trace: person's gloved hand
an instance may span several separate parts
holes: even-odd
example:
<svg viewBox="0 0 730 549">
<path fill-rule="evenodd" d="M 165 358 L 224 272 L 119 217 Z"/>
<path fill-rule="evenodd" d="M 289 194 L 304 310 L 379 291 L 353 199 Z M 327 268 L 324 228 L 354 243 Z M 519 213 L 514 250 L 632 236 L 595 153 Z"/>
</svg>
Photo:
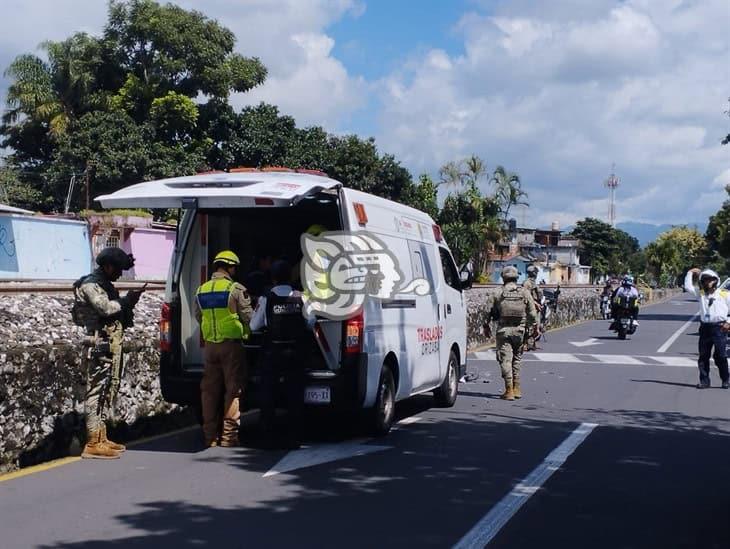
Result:
<svg viewBox="0 0 730 549">
<path fill-rule="evenodd" d="M 137 290 L 129 290 L 126 295 L 126 299 L 132 308 L 138 303 L 142 293 L 146 290 L 142 289 Z"/>
</svg>

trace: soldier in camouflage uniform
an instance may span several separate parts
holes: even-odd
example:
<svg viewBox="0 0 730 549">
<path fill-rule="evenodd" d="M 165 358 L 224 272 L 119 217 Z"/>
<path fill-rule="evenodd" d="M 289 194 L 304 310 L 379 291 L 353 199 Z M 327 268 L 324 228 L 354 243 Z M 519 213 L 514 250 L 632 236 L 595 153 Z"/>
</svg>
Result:
<svg viewBox="0 0 730 549">
<path fill-rule="evenodd" d="M 536 281 L 538 273 L 538 268 L 533 265 L 527 266 L 527 278 L 523 284 L 523 286 L 530 294 L 536 307 L 536 311 L 539 317 L 542 306 L 543 293 Z M 532 351 L 537 349 L 536 339 L 539 334 L 538 331 L 539 323 L 535 323 L 534 329 L 526 330 L 525 349 L 527 351 Z"/>
<path fill-rule="evenodd" d="M 85 399 L 87 442 L 82 454 L 83 458 L 116 459 L 126 450 L 124 446 L 109 440 L 106 433 L 106 421 L 111 413 L 112 406 L 120 386 L 122 374 L 122 345 L 124 328 L 131 327 L 133 320 L 133 310 L 143 290 L 131 290 L 122 298 L 112 284 L 124 271 L 134 267 L 134 257 L 118 248 L 106 248 L 98 254 L 96 261 L 99 266 L 95 271 L 74 283 L 74 302 L 72 313 L 74 322 L 85 329 L 86 337 L 83 355 L 87 374 L 87 383 Z"/>
<path fill-rule="evenodd" d="M 505 385 L 505 392 L 501 395 L 501 399 L 512 400 L 522 397 L 520 383 L 520 370 L 524 339 L 526 330 L 537 322 L 537 315 L 534 302 L 529 292 L 517 284 L 519 273 L 515 267 L 510 266 L 503 269 L 502 274 L 504 286 L 497 294 L 490 295 L 487 305 L 488 319 L 497 319 L 498 327 L 496 337 L 497 355 Z M 488 322 L 485 328 L 487 336 L 491 337 L 491 327 Z"/>
</svg>

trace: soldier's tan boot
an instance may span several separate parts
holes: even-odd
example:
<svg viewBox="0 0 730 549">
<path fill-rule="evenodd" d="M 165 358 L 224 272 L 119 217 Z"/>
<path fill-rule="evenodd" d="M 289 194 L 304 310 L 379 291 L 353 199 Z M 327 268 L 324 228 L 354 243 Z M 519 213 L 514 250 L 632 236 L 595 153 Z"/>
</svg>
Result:
<svg viewBox="0 0 730 549">
<path fill-rule="evenodd" d="M 126 451 L 126 446 L 112 441 L 107 438 L 107 428 L 105 423 L 101 429 L 101 442 L 111 449 L 121 453 Z"/>
<path fill-rule="evenodd" d="M 499 397 L 504 400 L 508 400 L 512 401 L 515 397 L 514 395 L 513 380 L 505 380 L 505 392 Z"/>
<path fill-rule="evenodd" d="M 521 387 L 519 378 L 515 378 L 513 382 L 513 395 L 515 399 L 519 399 L 522 398 Z"/>
<path fill-rule="evenodd" d="M 88 441 L 82 452 L 81 457 L 85 459 L 118 459 L 121 453 L 112 449 L 101 441 L 101 430 L 96 431 L 91 433 Z"/>
</svg>

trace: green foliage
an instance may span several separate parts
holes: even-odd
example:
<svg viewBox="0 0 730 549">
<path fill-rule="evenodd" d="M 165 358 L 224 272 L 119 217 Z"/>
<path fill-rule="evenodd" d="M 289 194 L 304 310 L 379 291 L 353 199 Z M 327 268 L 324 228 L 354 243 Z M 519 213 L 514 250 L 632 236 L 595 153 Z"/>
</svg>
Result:
<svg viewBox="0 0 730 549">
<path fill-rule="evenodd" d="M 676 282 L 690 268 L 700 266 L 707 256 L 707 241 L 696 229 L 685 226 L 677 226 L 659 235 L 656 240 L 646 247 L 646 254 L 647 262 L 654 276 L 661 282 Z"/>
<path fill-rule="evenodd" d="M 710 217 L 708 227 L 705 236 L 708 244 L 709 260 L 712 267 L 721 272 L 730 273 L 730 198 L 723 203 L 719 211 Z M 730 197 L 730 185 L 725 188 Z"/>
<path fill-rule="evenodd" d="M 79 217 L 86 218 L 94 216 L 99 217 L 111 217 L 115 216 L 132 217 L 152 218 L 153 214 L 149 210 L 141 209 L 112 209 L 110 210 L 103 210 L 99 211 L 93 210 L 83 210 L 79 213 Z"/>
<path fill-rule="evenodd" d="M 409 205 L 426 213 L 435 220 L 439 217 L 439 208 L 437 200 L 437 188 L 435 183 L 431 177 L 426 174 L 422 174 L 419 178 L 418 184 L 413 185 L 408 193 L 404 198 L 404 203 Z"/>
<path fill-rule="evenodd" d="M 192 98 L 201 94 L 218 98 L 226 98 L 231 91 L 244 92 L 262 83 L 266 76 L 266 69 L 257 58 L 247 58 L 233 52 L 235 37 L 231 31 L 196 11 L 189 11 L 172 4 L 161 5 L 151 0 L 111 0 L 109 7 L 109 18 L 103 41 L 116 65 L 115 78 L 123 83 L 128 75 L 134 75 L 142 89 L 140 96 L 150 98 L 164 97 L 170 90 Z M 151 107 L 151 103 L 138 105 L 137 115 L 147 113 L 145 107 Z"/>
<path fill-rule="evenodd" d="M 638 274 L 642 273 L 644 269 L 639 269 L 641 260 L 639 255 L 640 247 L 636 238 L 623 231 L 595 218 L 587 218 L 578 222 L 570 235 L 579 239 L 581 243 L 581 263 L 592 266 L 592 275 L 595 279 L 605 275 L 620 275 L 627 272 Z"/>
<path fill-rule="evenodd" d="M 37 188 L 24 184 L 21 180 L 17 171 L 11 168 L 0 167 L 0 201 L 14 207 L 32 210 L 37 209 L 38 205 L 44 203 L 46 198 L 43 192 Z"/>
<path fill-rule="evenodd" d="M 200 13 L 148 0 L 111 1 L 104 35 L 96 38 L 80 32 L 63 41 L 42 43 L 49 61 L 28 53 L 17 57 L 4 73 L 11 81 L 7 95 L 7 109 L 0 128 L 3 139 L 0 145 L 12 151 L 7 163 L 19 175 L 12 189 L 17 201 L 44 211 L 62 208 L 72 176 L 89 181 L 93 196 L 145 179 L 187 174 L 207 168 L 209 161 L 221 162 L 217 155 L 237 122 L 227 101 L 230 91 L 244 92 L 265 81 L 266 70 L 259 60 L 234 53 L 235 37 L 231 31 Z M 198 106 L 195 102 L 204 96 L 208 103 Z M 22 194 L 18 187 L 28 187 Z M 77 196 L 74 205 L 81 203 Z"/>
</svg>

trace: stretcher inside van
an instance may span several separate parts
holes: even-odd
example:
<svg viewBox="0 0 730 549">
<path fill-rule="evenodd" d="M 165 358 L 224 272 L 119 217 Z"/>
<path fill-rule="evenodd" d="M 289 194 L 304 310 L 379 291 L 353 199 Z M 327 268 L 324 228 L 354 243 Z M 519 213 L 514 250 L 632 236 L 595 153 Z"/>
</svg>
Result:
<svg viewBox="0 0 730 549">
<path fill-rule="evenodd" d="M 203 368 L 203 342 L 192 310 L 197 287 L 208 278 L 215 253 L 231 248 L 243 261 L 237 277 L 243 282 L 254 256 L 264 250 L 275 258 L 286 258 L 292 265 L 295 278 L 303 255 L 299 238 L 315 223 L 329 231 L 344 231 L 372 235 L 397 262 L 398 276 L 388 299 L 369 298 L 353 316 L 335 321 L 318 315 L 297 365 L 304 370 L 306 381 L 302 397 L 306 405 L 335 410 L 361 410 L 369 416 L 374 432 L 386 433 L 393 421 L 395 401 L 432 390 L 439 405 L 452 406 L 458 393 L 458 382 L 466 367 L 466 320 L 462 281 L 439 228 L 427 214 L 385 199 L 343 187 L 339 182 L 317 172 L 245 171 L 230 173 L 212 173 L 140 183 L 97 198 L 104 208 L 178 208 L 181 212 L 176 247 L 171 261 L 160 325 L 160 379 L 164 399 L 187 406 L 199 404 L 199 384 Z M 254 333 L 246 343 L 251 387 L 256 387 L 258 368 L 267 366 L 257 359 L 262 336 Z M 430 291 L 423 295 L 406 290 L 406 281 L 426 280 Z M 248 390 L 245 406 L 256 407 L 256 390 Z"/>
</svg>

